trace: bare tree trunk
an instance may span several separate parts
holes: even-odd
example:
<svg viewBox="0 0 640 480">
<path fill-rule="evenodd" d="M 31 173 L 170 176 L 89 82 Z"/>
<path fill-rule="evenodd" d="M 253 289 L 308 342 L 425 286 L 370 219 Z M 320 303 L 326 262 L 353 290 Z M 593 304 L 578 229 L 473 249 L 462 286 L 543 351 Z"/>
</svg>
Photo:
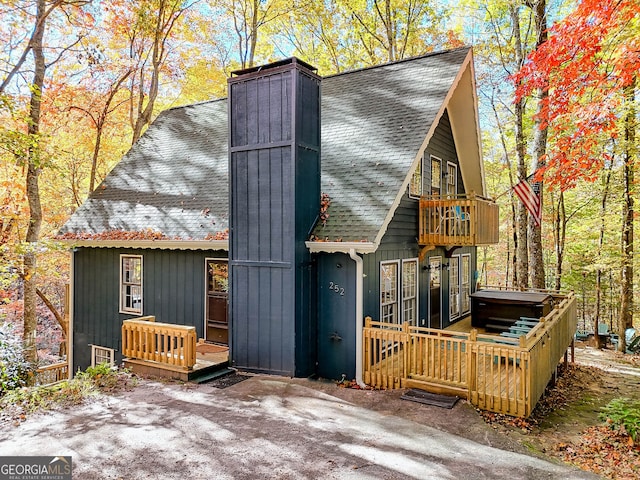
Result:
<svg viewBox="0 0 640 480">
<path fill-rule="evenodd" d="M 514 271 L 514 282 L 517 287 L 523 289 L 528 287 L 528 272 L 529 268 L 528 259 L 527 218 L 527 211 L 524 205 L 520 202 L 517 210 L 517 235 L 514 239 L 516 246 L 514 255 L 516 267 Z M 518 180 L 523 180 L 527 178 L 525 158 L 524 121 L 524 100 L 520 99 L 515 102 L 514 108 L 515 118 L 515 143 L 517 162 Z M 515 44 L 516 60 L 519 69 L 523 65 L 524 59 L 523 47 L 520 32 L 519 9 L 517 5 L 510 3 L 509 6 L 513 30 L 513 36 Z"/>
<path fill-rule="evenodd" d="M 543 106 L 548 96 L 548 88 L 539 88 L 536 92 L 537 101 L 534 119 L 533 158 L 533 171 L 535 172 L 544 165 L 544 160 L 546 152 L 547 136 L 547 121 L 543 116 Z M 541 225 L 537 224 L 534 218 L 529 217 L 529 249 L 532 287 L 541 289 L 546 288 L 541 230 Z M 527 1 L 528 6 L 533 10 L 536 33 L 536 48 L 547 41 L 546 0 Z M 540 209 L 543 205 L 543 185 L 540 180 L 538 193 L 540 200 Z M 563 197 L 561 193 L 561 201 Z"/>
<path fill-rule="evenodd" d="M 598 245 L 597 258 L 601 257 L 605 239 L 606 225 L 605 221 L 607 204 L 613 167 L 613 162 L 610 162 L 607 169 L 604 181 L 604 188 L 601 201 L 600 216 L 600 227 Z M 596 272 L 596 313 L 594 323 L 594 337 L 596 341 L 596 348 L 602 348 L 602 343 L 600 337 L 598 334 L 602 305 L 602 282 L 603 272 L 601 268 L 599 267 Z"/>
<path fill-rule="evenodd" d="M 563 266 L 564 252 L 566 236 L 566 225 L 567 221 L 566 216 L 566 212 L 563 192 L 561 191 L 559 196 L 554 228 L 556 256 L 556 267 L 555 290 L 560 290 L 561 288 Z"/>
<path fill-rule="evenodd" d="M 134 120 L 133 126 L 132 145 L 139 139 L 144 128 L 151 123 L 155 101 L 158 95 L 161 70 L 165 62 L 167 53 L 167 41 L 174 26 L 186 9 L 192 7 L 193 3 L 183 6 L 178 2 L 172 2 L 168 0 L 160 0 L 157 14 L 155 27 L 152 40 L 153 44 L 151 55 L 152 64 L 151 69 L 151 77 L 147 95 L 146 106 L 143 107 L 145 97 L 144 66 L 141 67 L 140 76 L 140 83 L 139 102 L 137 112 L 137 116 Z"/>
<path fill-rule="evenodd" d="M 516 206 L 516 201 L 513 189 L 515 184 L 513 176 L 512 165 L 506 141 L 505 133 L 496 108 L 494 96 L 492 92 L 491 100 L 491 104 L 494 114 L 497 126 L 500 133 L 501 144 L 503 149 L 505 161 L 509 175 L 510 195 L 511 216 L 514 248 L 513 263 L 513 278 L 511 284 L 515 286 L 517 283 L 517 266 L 516 262 L 517 256 L 515 253 L 518 247 L 517 221 Z M 509 285 L 509 269 L 510 255 L 508 250 L 507 259 L 507 263 L 505 281 L 505 286 Z"/>
<path fill-rule="evenodd" d="M 42 92 L 46 68 L 43 50 L 43 40 L 44 28 L 37 28 L 31 41 L 34 60 L 34 74 L 31 91 L 28 132 L 30 139 L 27 162 L 26 191 L 30 211 L 29 216 L 29 222 L 25 239 L 28 247 L 23 260 L 24 306 L 24 343 L 25 359 L 33 365 L 37 362 L 36 336 L 37 324 L 37 303 L 36 270 L 37 266 L 36 251 L 42 220 L 42 212 L 38 182 L 42 162 L 39 141 L 39 128 L 40 124 Z M 40 24 L 45 14 L 45 0 L 37 0 L 36 26 Z"/>
<path fill-rule="evenodd" d="M 636 114 L 635 103 L 635 76 L 633 82 L 625 88 L 625 101 L 627 105 L 625 121 L 625 147 L 624 180 L 625 185 L 623 215 L 622 246 L 621 293 L 620 312 L 618 322 L 618 333 L 620 337 L 618 349 L 624 352 L 626 348 L 625 330 L 633 326 L 633 250 L 634 230 L 633 226 L 634 214 L 634 202 L 633 191 L 634 187 L 635 135 L 635 118 Z"/>
<path fill-rule="evenodd" d="M 250 68 L 254 66 L 255 52 L 257 44 L 258 38 L 258 19 L 260 3 L 259 0 L 253 0 L 253 8 L 251 20 L 250 40 L 249 44 L 248 67 Z"/>
</svg>

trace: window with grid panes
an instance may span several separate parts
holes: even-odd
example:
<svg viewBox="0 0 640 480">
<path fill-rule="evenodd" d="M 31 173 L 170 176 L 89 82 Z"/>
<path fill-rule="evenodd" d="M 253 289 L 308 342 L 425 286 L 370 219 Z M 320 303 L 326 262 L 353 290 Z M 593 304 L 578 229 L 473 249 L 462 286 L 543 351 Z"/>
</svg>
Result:
<svg viewBox="0 0 640 480">
<path fill-rule="evenodd" d="M 470 297 L 471 275 L 470 266 L 471 268 L 471 261 L 470 254 L 465 254 L 461 256 L 461 277 L 460 281 L 461 287 L 460 286 L 461 302 L 461 312 L 464 313 L 470 311 Z"/>
<path fill-rule="evenodd" d="M 399 261 L 393 261 L 391 262 L 381 262 L 380 270 L 381 316 L 381 321 L 391 323 L 399 323 L 398 278 Z"/>
<path fill-rule="evenodd" d="M 418 259 L 411 259 L 402 261 L 402 294 L 403 316 L 403 322 L 408 322 L 412 325 L 416 325 L 417 318 L 418 266 Z"/>
<path fill-rule="evenodd" d="M 459 256 L 452 256 L 449 261 L 449 277 L 450 299 L 450 318 L 452 319 L 457 318 L 460 314 L 460 291 L 459 260 Z"/>
<path fill-rule="evenodd" d="M 112 349 L 95 345 L 91 345 L 91 366 L 94 367 L 101 364 L 106 363 L 113 366 L 114 362 L 114 349 Z"/>
<path fill-rule="evenodd" d="M 120 255 L 121 266 L 120 277 L 120 311 L 124 313 L 133 313 L 142 314 L 142 256 L 136 255 Z"/>
<path fill-rule="evenodd" d="M 409 186 L 409 196 L 412 198 L 418 198 L 422 195 L 423 175 L 423 163 L 421 159 L 412 177 L 411 182 Z"/>
</svg>

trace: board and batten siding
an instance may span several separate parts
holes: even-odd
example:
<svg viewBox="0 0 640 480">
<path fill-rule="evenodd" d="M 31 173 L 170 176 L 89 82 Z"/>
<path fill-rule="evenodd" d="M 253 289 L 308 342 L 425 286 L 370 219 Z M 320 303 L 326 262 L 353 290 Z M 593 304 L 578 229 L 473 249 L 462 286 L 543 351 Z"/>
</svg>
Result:
<svg viewBox="0 0 640 480">
<path fill-rule="evenodd" d="M 319 212 L 320 194 L 320 116 L 319 78 L 297 60 L 291 59 L 257 69 L 240 72 L 229 79 L 230 143 L 230 282 L 231 361 L 233 366 L 246 370 L 292 376 L 308 376 L 314 372 L 316 356 L 315 309 L 310 308 L 313 302 L 315 285 L 310 254 L 304 244 Z"/>
<path fill-rule="evenodd" d="M 156 321 L 184 325 L 195 326 L 199 338 L 204 336 L 206 272 L 205 258 L 227 258 L 227 251 L 166 250 L 154 249 L 79 248 L 73 253 L 74 269 L 74 372 L 78 367 L 84 369 L 91 363 L 90 352 L 92 344 L 115 349 L 117 362 L 121 362 L 121 328 L 123 320 L 139 316 L 119 313 L 120 254 L 141 255 L 143 264 L 143 311 L 141 316 L 152 315 L 156 317 Z"/>
</svg>

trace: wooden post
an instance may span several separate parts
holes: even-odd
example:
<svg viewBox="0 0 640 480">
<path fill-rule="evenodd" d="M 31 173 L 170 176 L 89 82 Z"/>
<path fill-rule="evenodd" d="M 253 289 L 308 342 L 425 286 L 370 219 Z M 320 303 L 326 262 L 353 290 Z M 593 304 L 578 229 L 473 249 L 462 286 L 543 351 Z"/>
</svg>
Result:
<svg viewBox="0 0 640 480">
<path fill-rule="evenodd" d="M 410 348 L 410 340 L 409 323 L 404 321 L 403 326 L 404 338 L 403 343 L 404 341 L 403 352 L 403 366 L 401 374 L 401 377 L 404 381 L 408 376 L 409 350 Z"/>
<path fill-rule="evenodd" d="M 477 333 L 479 332 L 474 328 L 470 331 L 467 347 L 467 372 L 468 398 L 471 402 L 473 394 L 477 389 Z"/>
<path fill-rule="evenodd" d="M 571 363 L 574 364 L 575 362 L 575 338 L 572 338 L 571 343 Z"/>
</svg>

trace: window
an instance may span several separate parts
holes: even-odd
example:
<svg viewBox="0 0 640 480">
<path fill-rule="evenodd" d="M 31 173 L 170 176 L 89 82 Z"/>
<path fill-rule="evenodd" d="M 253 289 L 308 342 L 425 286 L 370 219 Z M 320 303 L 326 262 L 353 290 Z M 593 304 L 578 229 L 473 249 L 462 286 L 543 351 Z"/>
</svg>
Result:
<svg viewBox="0 0 640 480">
<path fill-rule="evenodd" d="M 449 195 L 457 195 L 457 167 L 454 163 L 447 162 L 447 168 L 446 193 Z"/>
<path fill-rule="evenodd" d="M 431 155 L 431 194 L 436 195 L 440 194 L 440 184 L 442 175 L 441 168 L 441 159 L 438 158 Z"/>
<path fill-rule="evenodd" d="M 454 319 L 460 315 L 460 287 L 459 256 L 451 256 L 449 263 L 449 273 L 450 305 L 450 319 Z"/>
<path fill-rule="evenodd" d="M 418 164 L 413 174 L 409 188 L 409 197 L 414 198 L 418 198 L 422 195 L 423 175 L 423 163 L 421 159 Z"/>
<path fill-rule="evenodd" d="M 465 313 L 470 311 L 470 296 L 471 274 L 471 259 L 470 254 L 465 254 L 461 256 L 461 277 L 460 281 L 461 285 L 460 289 L 461 297 L 461 312 Z"/>
<path fill-rule="evenodd" d="M 95 345 L 91 345 L 91 366 L 94 367 L 107 362 L 110 366 L 114 366 L 114 349 L 112 349 Z"/>
<path fill-rule="evenodd" d="M 398 306 L 398 277 L 399 261 L 393 261 L 391 262 L 382 262 L 380 274 L 381 310 L 381 321 L 389 323 L 399 323 Z"/>
<path fill-rule="evenodd" d="M 142 256 L 134 255 L 120 255 L 120 261 L 121 265 L 120 272 L 120 313 L 131 313 L 142 314 Z"/>
<path fill-rule="evenodd" d="M 417 325 L 417 302 L 418 280 L 418 259 L 411 259 L 402 261 L 402 290 L 403 322 L 407 322 L 413 325 Z"/>
</svg>

